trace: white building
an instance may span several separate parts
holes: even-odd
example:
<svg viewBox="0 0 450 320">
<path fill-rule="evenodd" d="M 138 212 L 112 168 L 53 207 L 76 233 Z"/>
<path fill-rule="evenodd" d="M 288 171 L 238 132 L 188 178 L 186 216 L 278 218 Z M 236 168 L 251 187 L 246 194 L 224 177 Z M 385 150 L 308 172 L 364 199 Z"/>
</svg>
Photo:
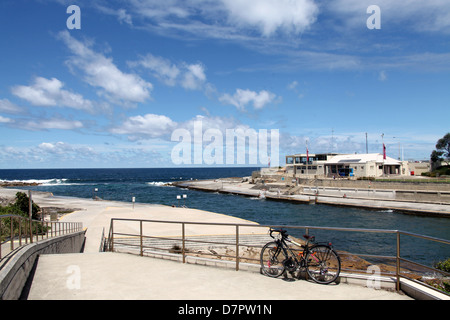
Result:
<svg viewBox="0 0 450 320">
<path fill-rule="evenodd" d="M 354 177 L 376 177 L 394 175 L 409 175 L 409 171 L 407 168 L 407 164 L 389 157 L 383 158 L 383 155 L 378 153 L 370 153 L 368 154 L 353 154 L 337 155 L 328 160 L 325 164 L 325 176 L 332 177 L 347 176 Z"/>
<path fill-rule="evenodd" d="M 286 173 L 291 176 L 301 178 L 346 177 L 376 177 L 396 175 L 410 175 L 410 170 L 406 161 L 399 161 L 389 157 L 383 160 L 383 155 L 378 153 L 362 154 L 347 154 L 325 153 L 323 154 L 296 154 L 286 156 Z"/>
<path fill-rule="evenodd" d="M 308 154 L 298 154 L 290 155 L 286 156 L 286 173 L 293 176 L 298 177 L 325 177 L 325 165 L 329 159 L 339 154 L 335 153 L 313 154 L 312 153 Z"/>
</svg>

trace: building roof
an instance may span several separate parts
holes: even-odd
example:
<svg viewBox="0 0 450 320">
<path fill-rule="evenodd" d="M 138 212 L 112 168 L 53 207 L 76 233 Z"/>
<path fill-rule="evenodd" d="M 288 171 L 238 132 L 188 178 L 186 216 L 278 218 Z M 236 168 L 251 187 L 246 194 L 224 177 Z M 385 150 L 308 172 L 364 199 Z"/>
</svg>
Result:
<svg viewBox="0 0 450 320">
<path fill-rule="evenodd" d="M 370 153 L 368 154 L 352 154 L 338 155 L 332 158 L 325 163 L 328 164 L 345 164 L 354 163 L 363 164 L 369 162 L 373 162 L 388 165 L 401 165 L 401 162 L 394 159 L 388 156 L 384 161 L 382 154 L 376 153 Z"/>
<path fill-rule="evenodd" d="M 311 153 L 307 154 L 311 157 L 313 157 L 319 155 L 324 155 L 331 156 L 340 155 L 337 153 Z M 305 153 L 296 153 L 298 154 L 292 154 L 286 156 L 288 157 L 305 157 L 308 155 Z"/>
</svg>

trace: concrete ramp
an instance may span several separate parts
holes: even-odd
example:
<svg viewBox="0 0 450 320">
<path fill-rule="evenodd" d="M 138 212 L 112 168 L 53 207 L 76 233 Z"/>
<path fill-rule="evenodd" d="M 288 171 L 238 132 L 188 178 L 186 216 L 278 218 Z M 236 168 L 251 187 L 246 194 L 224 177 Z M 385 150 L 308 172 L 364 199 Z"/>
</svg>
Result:
<svg viewBox="0 0 450 320">
<path fill-rule="evenodd" d="M 194 300 L 278 300 L 337 299 L 360 300 L 411 300 L 408 296 L 382 290 L 376 290 L 354 285 L 344 284 L 321 285 L 303 280 L 285 281 L 281 278 L 273 279 L 254 272 L 241 271 L 237 272 L 229 269 L 188 264 L 167 260 L 144 257 L 121 253 L 83 253 L 79 254 L 45 255 L 40 256 L 28 298 L 32 300 L 46 299 L 50 300 L 103 299 Z"/>
</svg>

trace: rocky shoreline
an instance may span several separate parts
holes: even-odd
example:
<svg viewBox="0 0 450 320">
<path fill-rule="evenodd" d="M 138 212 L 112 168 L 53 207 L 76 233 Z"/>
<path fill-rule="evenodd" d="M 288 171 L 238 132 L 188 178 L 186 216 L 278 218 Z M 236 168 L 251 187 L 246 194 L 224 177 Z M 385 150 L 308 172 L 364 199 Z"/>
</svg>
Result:
<svg viewBox="0 0 450 320">
<path fill-rule="evenodd" d="M 24 182 L 16 181 L 0 181 L 0 187 L 22 187 L 33 186 L 37 186 L 41 184 L 34 182 Z"/>
</svg>

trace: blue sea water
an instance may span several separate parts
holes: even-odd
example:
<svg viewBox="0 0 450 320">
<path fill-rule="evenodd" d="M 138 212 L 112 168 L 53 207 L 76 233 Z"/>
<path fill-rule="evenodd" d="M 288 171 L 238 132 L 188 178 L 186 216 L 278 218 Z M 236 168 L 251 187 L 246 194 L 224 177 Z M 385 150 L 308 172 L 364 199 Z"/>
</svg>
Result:
<svg viewBox="0 0 450 320">
<path fill-rule="evenodd" d="M 323 205 L 311 205 L 263 200 L 256 198 L 183 189 L 163 185 L 168 182 L 196 179 L 211 179 L 250 176 L 252 172 L 259 168 L 231 168 L 162 168 L 132 169 L 32 169 L 0 170 L 0 181 L 16 181 L 37 182 L 42 185 L 27 188 L 34 190 L 51 192 L 55 195 L 88 198 L 92 198 L 96 189 L 95 195 L 106 200 L 131 201 L 132 197 L 136 197 L 136 202 L 172 205 L 184 205 L 193 208 L 226 214 L 268 225 L 292 225 L 330 227 L 400 230 L 450 240 L 450 219 L 446 218 L 411 215 L 385 210 L 373 210 Z M 394 256 L 396 251 L 395 235 L 357 232 L 335 232 L 314 230 L 310 232 L 315 234 L 318 241 L 331 241 L 336 248 L 354 253 L 361 253 Z M 403 257 L 429 265 L 434 262 L 450 257 L 450 246 L 404 236 L 401 240 L 401 253 Z M 187 194 L 187 200 L 177 200 L 177 195 Z"/>
</svg>

